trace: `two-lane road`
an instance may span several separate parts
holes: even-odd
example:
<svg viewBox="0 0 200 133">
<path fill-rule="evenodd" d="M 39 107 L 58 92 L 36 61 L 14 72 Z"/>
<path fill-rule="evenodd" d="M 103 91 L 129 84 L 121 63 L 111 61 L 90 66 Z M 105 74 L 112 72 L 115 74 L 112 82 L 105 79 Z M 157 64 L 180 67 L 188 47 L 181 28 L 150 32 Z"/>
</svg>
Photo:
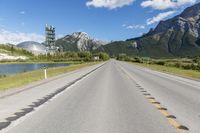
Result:
<svg viewBox="0 0 200 133">
<path fill-rule="evenodd" d="M 177 77 L 171 77 L 153 71 L 142 69 L 126 63 L 111 60 L 103 66 L 78 82 L 47 103 L 31 114 L 16 122 L 3 131 L 9 133 L 175 133 L 179 131 L 169 121 L 144 95 L 145 93 L 141 91 L 141 87 L 157 99 L 167 108 L 170 113 L 176 116 L 179 123 L 183 124 L 189 128 L 189 132 L 198 133 L 200 132 L 200 95 L 199 82 L 191 81 L 186 79 L 182 80 Z"/>
<path fill-rule="evenodd" d="M 167 108 L 169 112 L 177 117 L 177 121 L 186 126 L 190 129 L 189 132 L 196 133 L 200 133 L 200 82 L 175 76 L 158 72 L 134 66 L 130 64 L 126 63 L 118 62 L 121 66 L 123 66 L 126 71 L 133 76 L 134 76 L 134 80 L 148 91 L 153 96 Z"/>
</svg>

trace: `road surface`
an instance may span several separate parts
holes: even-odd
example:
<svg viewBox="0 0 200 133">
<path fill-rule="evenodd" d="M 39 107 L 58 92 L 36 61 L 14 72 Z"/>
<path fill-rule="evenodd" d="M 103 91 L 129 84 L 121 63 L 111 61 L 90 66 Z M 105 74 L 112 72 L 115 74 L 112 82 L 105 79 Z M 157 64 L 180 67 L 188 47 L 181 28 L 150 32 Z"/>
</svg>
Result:
<svg viewBox="0 0 200 133">
<path fill-rule="evenodd" d="M 12 133 L 172 133 L 183 132 L 200 133 L 200 82 L 195 81 L 157 72 L 150 70 L 138 67 L 128 63 L 112 60 L 83 78 L 60 93 L 55 97 L 36 109 L 31 113 L 15 121 L 1 132 Z"/>
</svg>

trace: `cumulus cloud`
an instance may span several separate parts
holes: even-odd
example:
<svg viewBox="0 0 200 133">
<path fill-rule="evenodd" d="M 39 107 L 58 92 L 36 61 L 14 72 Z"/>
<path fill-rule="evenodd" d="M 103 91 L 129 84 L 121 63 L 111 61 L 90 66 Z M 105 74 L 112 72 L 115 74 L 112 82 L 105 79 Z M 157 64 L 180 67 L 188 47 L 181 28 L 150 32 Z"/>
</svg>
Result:
<svg viewBox="0 0 200 133">
<path fill-rule="evenodd" d="M 158 15 L 152 18 L 148 19 L 147 20 L 147 25 L 151 25 L 152 24 L 160 21 L 174 14 L 175 13 L 177 12 L 175 11 L 170 11 L 166 12 L 160 13 Z"/>
<path fill-rule="evenodd" d="M 127 29 L 145 29 L 145 25 L 141 25 L 137 24 L 139 25 L 133 25 L 135 24 L 129 25 L 123 24 L 122 26 L 126 28 Z"/>
<path fill-rule="evenodd" d="M 45 36 L 34 33 L 27 33 L 17 32 L 13 32 L 5 30 L 0 30 L 0 44 L 4 44 L 8 43 L 15 44 L 15 45 L 21 42 L 26 41 L 30 41 L 43 42 L 45 38 L 43 37 Z"/>
<path fill-rule="evenodd" d="M 86 5 L 89 7 L 91 6 L 99 8 L 102 7 L 111 9 L 120 8 L 124 6 L 126 6 L 131 4 L 136 0 L 92 0 L 87 2 L 86 1 Z"/>
<path fill-rule="evenodd" d="M 142 2 L 141 5 L 143 7 L 150 7 L 154 9 L 162 10 L 170 8 L 174 8 L 188 4 L 192 4 L 196 2 L 196 0 L 146 0 Z"/>
</svg>

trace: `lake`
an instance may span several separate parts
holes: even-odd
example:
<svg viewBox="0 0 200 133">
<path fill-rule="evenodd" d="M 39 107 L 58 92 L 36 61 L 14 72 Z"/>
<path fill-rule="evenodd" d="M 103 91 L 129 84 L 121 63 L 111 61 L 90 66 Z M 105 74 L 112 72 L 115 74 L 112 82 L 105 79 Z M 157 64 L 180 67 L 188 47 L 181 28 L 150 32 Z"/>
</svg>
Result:
<svg viewBox="0 0 200 133">
<path fill-rule="evenodd" d="M 43 64 L 0 64 L 0 75 L 4 75 L 13 74 L 25 72 L 30 71 L 41 69 L 45 68 L 43 67 L 51 68 L 56 67 L 69 66 L 70 64 L 61 63 L 55 64 L 41 63 Z"/>
</svg>

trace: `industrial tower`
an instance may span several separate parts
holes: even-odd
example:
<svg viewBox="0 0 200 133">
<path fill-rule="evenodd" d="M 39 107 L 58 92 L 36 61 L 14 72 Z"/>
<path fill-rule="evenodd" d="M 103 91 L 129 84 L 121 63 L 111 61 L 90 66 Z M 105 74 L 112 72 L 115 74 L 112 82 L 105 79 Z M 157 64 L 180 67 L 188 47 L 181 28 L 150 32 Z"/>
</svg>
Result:
<svg viewBox="0 0 200 133">
<path fill-rule="evenodd" d="M 47 23 L 45 29 L 46 39 L 46 43 L 47 47 L 53 48 L 54 46 L 55 48 L 55 27 L 52 26 L 48 26 Z"/>
<path fill-rule="evenodd" d="M 53 53 L 57 51 L 58 49 L 55 45 L 55 38 L 56 40 L 55 35 L 55 27 L 53 26 L 49 26 L 46 24 L 45 30 L 45 34 L 46 38 L 45 43 L 48 50 L 48 52 Z"/>
</svg>

